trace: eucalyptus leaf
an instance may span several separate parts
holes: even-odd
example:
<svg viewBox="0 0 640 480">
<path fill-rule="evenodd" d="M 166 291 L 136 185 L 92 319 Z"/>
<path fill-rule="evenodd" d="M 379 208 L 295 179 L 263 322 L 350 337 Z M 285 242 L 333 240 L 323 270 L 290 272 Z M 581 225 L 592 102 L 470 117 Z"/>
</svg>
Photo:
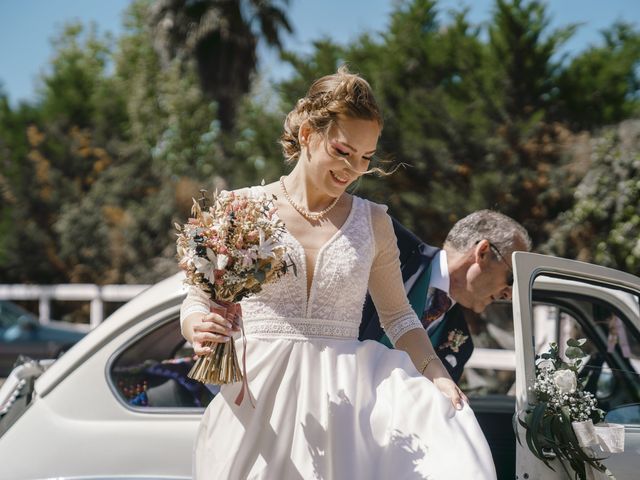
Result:
<svg viewBox="0 0 640 480">
<path fill-rule="evenodd" d="M 568 347 L 565 352 L 565 355 L 570 359 L 578 359 L 584 357 L 584 353 L 581 348 L 577 347 Z"/>
<path fill-rule="evenodd" d="M 570 338 L 572 339 L 567 340 L 567 345 L 571 347 L 576 347 L 581 348 L 586 342 L 586 338 L 576 339 Z"/>
</svg>

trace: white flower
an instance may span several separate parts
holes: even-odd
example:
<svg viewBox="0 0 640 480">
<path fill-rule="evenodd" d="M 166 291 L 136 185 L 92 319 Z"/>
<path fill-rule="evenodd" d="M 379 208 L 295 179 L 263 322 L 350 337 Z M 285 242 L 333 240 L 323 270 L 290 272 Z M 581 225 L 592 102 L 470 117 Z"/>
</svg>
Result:
<svg viewBox="0 0 640 480">
<path fill-rule="evenodd" d="M 265 241 L 265 236 L 264 232 L 261 228 L 259 231 L 259 243 L 257 253 L 258 258 L 263 259 L 271 257 L 275 258 L 276 256 L 273 251 L 274 249 L 282 246 L 281 242 L 277 241 L 273 236 Z"/>
<path fill-rule="evenodd" d="M 250 268 L 253 264 L 256 258 L 257 258 L 257 254 L 252 250 L 251 249 L 247 249 L 245 250 L 240 250 L 239 253 L 241 259 L 241 266 L 244 268 Z"/>
<path fill-rule="evenodd" d="M 577 380 L 575 374 L 570 370 L 564 369 L 556 371 L 553 375 L 553 379 L 554 383 L 560 392 L 564 394 L 570 393 L 574 392 L 577 387 Z"/>
<path fill-rule="evenodd" d="M 202 221 L 204 225 L 209 226 L 214 224 L 214 216 L 210 213 L 202 211 Z"/>
<path fill-rule="evenodd" d="M 555 370 L 554 364 L 552 360 L 550 359 L 544 359 L 538 363 L 538 368 L 542 370 L 552 371 Z"/>
<path fill-rule="evenodd" d="M 223 254 L 219 254 L 216 258 L 216 269 L 219 270 L 224 270 L 226 267 L 229 261 L 229 257 L 227 255 Z"/>
<path fill-rule="evenodd" d="M 194 264 L 195 259 L 197 258 L 194 250 L 189 248 L 185 248 L 179 245 L 178 246 L 178 254 L 181 259 L 179 263 L 188 268 L 192 268 Z"/>
<path fill-rule="evenodd" d="M 206 249 L 207 258 L 197 256 L 192 260 L 196 268 L 196 271 L 204 275 L 204 277 L 212 283 L 215 281 L 215 271 L 218 265 L 218 260 L 214 252 L 209 248 Z"/>
</svg>

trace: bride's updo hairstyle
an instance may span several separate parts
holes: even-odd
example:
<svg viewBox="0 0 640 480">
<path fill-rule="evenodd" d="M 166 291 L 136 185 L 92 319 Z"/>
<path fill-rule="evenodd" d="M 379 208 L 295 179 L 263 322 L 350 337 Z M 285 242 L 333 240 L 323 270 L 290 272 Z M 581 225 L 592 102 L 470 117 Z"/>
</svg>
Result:
<svg viewBox="0 0 640 480">
<path fill-rule="evenodd" d="M 308 121 L 314 131 L 326 135 L 330 128 L 340 115 L 362 120 L 375 120 L 382 129 L 383 119 L 369 83 L 357 74 L 350 73 L 346 66 L 341 66 L 335 74 L 325 76 L 318 79 L 312 84 L 305 97 L 299 99 L 295 107 L 287 116 L 284 123 L 284 131 L 280 139 L 286 163 L 294 163 L 299 159 L 301 148 L 298 138 L 300 126 L 304 121 Z"/>
</svg>

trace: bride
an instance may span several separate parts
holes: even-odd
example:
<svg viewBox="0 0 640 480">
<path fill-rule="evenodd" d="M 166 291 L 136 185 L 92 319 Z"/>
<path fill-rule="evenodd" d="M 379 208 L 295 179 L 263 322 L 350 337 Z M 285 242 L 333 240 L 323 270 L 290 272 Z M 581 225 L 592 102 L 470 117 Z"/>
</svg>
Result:
<svg viewBox="0 0 640 480">
<path fill-rule="evenodd" d="M 496 477 L 490 450 L 465 397 L 446 372 L 404 293 L 395 235 L 385 207 L 346 193 L 346 188 L 368 170 L 382 127 L 382 117 L 368 83 L 342 66 L 336 74 L 319 78 L 286 118 L 281 143 L 288 162 L 296 164 L 290 174 L 269 185 L 240 190 L 243 195 L 276 194 L 277 213 L 288 228 L 284 240 L 298 269 L 265 286 L 259 294 L 242 301 L 243 321 L 246 337 L 246 371 L 255 407 L 247 400 L 239 406 L 234 403 L 242 384 L 224 385 L 203 416 L 194 448 L 194 479 L 492 479 Z M 199 356 L 211 352 L 210 342 L 224 342 L 239 329 L 196 288 L 191 287 L 181 310 L 182 332 Z M 382 324 L 397 350 L 391 350 L 377 342 L 356 340 L 366 292 L 370 292 Z"/>
</svg>

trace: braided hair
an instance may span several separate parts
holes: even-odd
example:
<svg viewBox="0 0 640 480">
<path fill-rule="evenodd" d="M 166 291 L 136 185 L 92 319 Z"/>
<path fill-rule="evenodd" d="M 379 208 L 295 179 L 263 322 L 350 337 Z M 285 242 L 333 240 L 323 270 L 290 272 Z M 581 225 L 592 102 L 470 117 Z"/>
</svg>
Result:
<svg viewBox="0 0 640 480">
<path fill-rule="evenodd" d="M 280 140 L 285 158 L 287 163 L 294 163 L 299 159 L 301 148 L 299 141 L 299 130 L 303 122 L 308 121 L 313 130 L 325 135 L 340 115 L 358 119 L 376 121 L 382 128 L 383 122 L 382 115 L 374 96 L 369 83 L 357 74 L 350 73 L 347 67 L 343 65 L 334 74 L 321 77 L 312 84 L 305 97 L 298 100 L 295 107 L 287 116 L 284 123 L 284 130 Z"/>
</svg>

